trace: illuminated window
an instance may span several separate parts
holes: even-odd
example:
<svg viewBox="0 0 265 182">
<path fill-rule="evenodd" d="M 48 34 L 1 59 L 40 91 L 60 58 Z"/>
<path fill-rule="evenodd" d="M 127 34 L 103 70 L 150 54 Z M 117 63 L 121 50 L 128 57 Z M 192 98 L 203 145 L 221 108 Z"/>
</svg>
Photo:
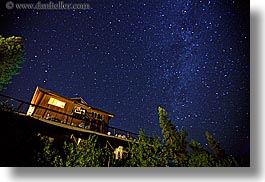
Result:
<svg viewBox="0 0 265 182">
<path fill-rule="evenodd" d="M 54 98 L 50 98 L 48 104 L 56 106 L 62 108 L 64 108 L 66 103 L 58 100 Z"/>
</svg>

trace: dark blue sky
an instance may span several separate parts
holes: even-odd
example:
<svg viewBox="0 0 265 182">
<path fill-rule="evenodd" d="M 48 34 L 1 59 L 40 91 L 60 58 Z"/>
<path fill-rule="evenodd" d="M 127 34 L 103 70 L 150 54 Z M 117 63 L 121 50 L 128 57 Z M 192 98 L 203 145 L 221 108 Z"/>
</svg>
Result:
<svg viewBox="0 0 265 182">
<path fill-rule="evenodd" d="M 249 81 L 249 2 L 206 0 L 175 0 L 129 1 L 111 0 L 84 0 L 77 3 L 90 3 L 91 9 L 85 10 L 4 10 L 0 12 L 1 27 L 0 34 L 5 37 L 14 35 L 23 37 L 25 48 L 25 61 L 22 66 L 21 74 L 14 77 L 12 82 L 3 93 L 26 101 L 30 101 L 36 87 L 39 86 L 69 97 L 81 96 L 89 104 L 115 114 L 115 118 L 111 120 L 110 125 L 136 132 L 142 127 L 150 135 L 155 133 L 161 136 L 157 111 L 158 106 L 164 107 L 168 112 L 173 123 L 179 128 L 184 127 L 188 132 L 190 139 L 195 139 L 205 145 L 206 141 L 204 134 L 206 130 L 213 134 L 228 151 L 249 151 L 250 134 Z"/>
</svg>

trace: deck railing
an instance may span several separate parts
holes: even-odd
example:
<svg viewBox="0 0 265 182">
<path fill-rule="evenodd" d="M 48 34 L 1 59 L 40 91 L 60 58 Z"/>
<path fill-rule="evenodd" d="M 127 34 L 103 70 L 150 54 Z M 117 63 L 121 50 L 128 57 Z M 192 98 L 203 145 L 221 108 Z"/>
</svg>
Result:
<svg viewBox="0 0 265 182">
<path fill-rule="evenodd" d="M 95 120 L 90 120 L 88 121 L 84 119 L 80 119 L 76 118 L 73 114 L 68 114 L 48 108 L 30 103 L 25 101 L 8 96 L 1 94 L 0 95 L 0 109 L 10 111 L 17 113 L 21 113 L 26 114 L 30 106 L 34 106 L 36 108 L 34 109 L 39 108 L 44 109 L 44 112 L 40 118 L 45 119 L 56 122 L 58 122 L 75 127 L 82 128 L 89 130 L 95 131 L 94 129 L 90 127 L 85 127 L 92 123 L 97 126 L 94 128 L 104 128 L 104 134 L 115 136 L 119 138 L 128 139 L 137 139 L 139 135 L 136 133 L 121 129 L 111 126 L 106 126 L 100 123 L 103 123 L 101 122 L 95 122 Z M 57 114 L 65 116 L 66 119 L 62 121 L 52 117 L 47 117 L 48 112 L 57 113 Z M 75 119 L 82 121 L 85 124 L 81 125 L 75 125 L 71 122 Z"/>
</svg>

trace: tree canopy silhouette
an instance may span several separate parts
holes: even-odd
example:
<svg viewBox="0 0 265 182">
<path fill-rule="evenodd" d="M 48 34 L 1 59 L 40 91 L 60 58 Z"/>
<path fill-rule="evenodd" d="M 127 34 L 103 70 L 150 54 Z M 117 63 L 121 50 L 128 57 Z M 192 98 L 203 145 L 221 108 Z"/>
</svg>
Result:
<svg viewBox="0 0 265 182">
<path fill-rule="evenodd" d="M 24 60 L 23 56 L 24 52 L 24 45 L 21 37 L 17 37 L 13 36 L 11 37 L 5 38 L 0 35 L 0 91 L 4 89 L 6 85 L 11 83 L 12 77 L 13 76 L 19 74 L 18 69 L 19 69 L 21 64 Z"/>
</svg>

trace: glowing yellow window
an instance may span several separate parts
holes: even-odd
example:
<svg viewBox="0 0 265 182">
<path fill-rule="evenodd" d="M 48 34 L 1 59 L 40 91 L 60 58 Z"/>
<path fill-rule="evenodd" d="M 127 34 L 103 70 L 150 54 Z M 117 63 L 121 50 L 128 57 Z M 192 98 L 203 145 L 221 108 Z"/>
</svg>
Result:
<svg viewBox="0 0 265 182">
<path fill-rule="evenodd" d="M 62 108 L 64 108 L 66 103 L 61 101 L 54 98 L 50 98 L 48 104 L 56 106 Z"/>
</svg>

